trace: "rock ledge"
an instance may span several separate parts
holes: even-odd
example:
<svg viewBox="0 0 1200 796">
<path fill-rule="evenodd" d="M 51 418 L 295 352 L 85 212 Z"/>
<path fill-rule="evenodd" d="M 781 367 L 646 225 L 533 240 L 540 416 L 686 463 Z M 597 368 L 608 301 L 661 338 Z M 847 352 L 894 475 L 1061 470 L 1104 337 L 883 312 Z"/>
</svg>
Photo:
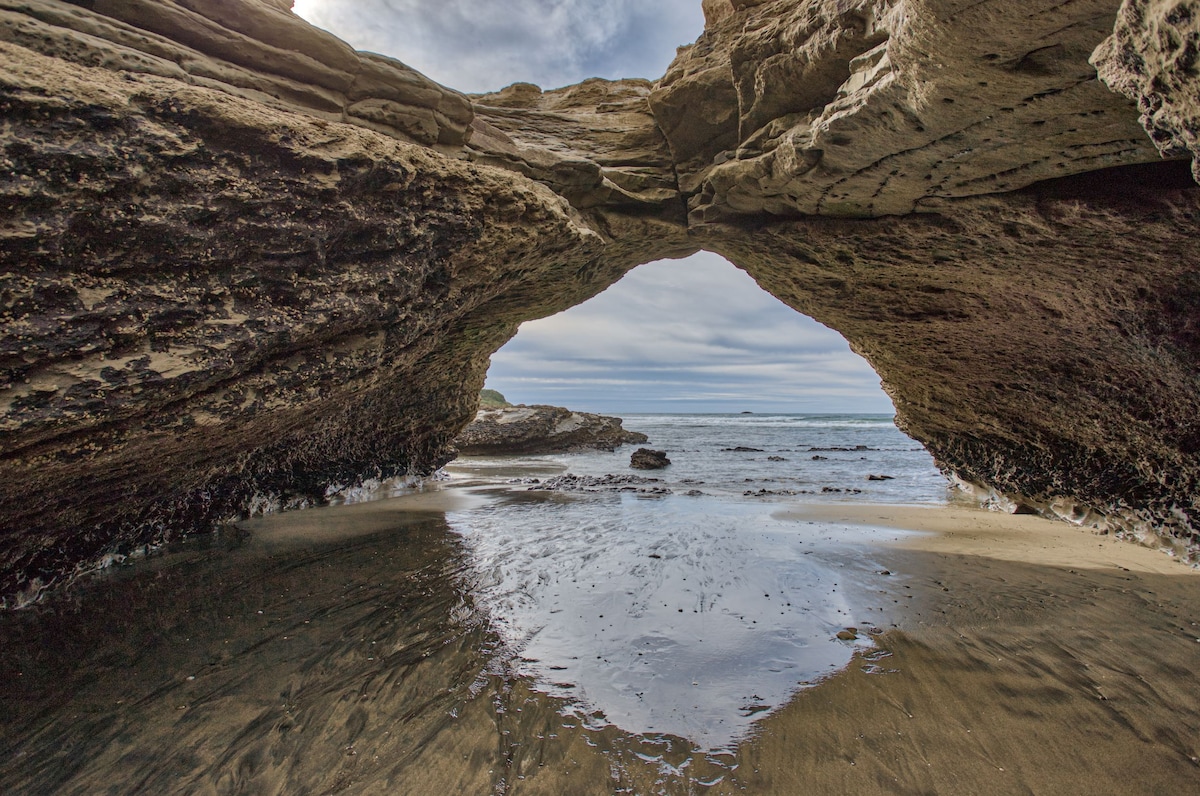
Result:
<svg viewBox="0 0 1200 796">
<path fill-rule="evenodd" d="M 531 454 L 571 452 L 586 450 L 613 450 L 624 444 L 647 442 L 646 435 L 624 429 L 621 418 L 573 411 L 560 407 L 541 405 L 520 406 L 479 410 L 475 419 L 465 428 L 456 441 L 460 453 L 468 455 Z"/>
</svg>

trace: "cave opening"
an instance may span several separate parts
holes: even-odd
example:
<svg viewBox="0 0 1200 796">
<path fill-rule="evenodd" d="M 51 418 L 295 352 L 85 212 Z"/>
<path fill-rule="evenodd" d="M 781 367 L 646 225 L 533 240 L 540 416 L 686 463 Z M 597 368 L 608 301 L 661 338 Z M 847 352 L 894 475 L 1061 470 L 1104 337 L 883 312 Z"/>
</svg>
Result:
<svg viewBox="0 0 1200 796">
<path fill-rule="evenodd" d="M 747 412 L 894 415 L 894 408 L 869 363 L 850 349 L 845 339 L 837 332 L 796 311 L 759 287 L 750 276 L 717 254 L 702 252 L 681 260 L 663 260 L 639 266 L 603 293 L 580 305 L 550 317 L 524 323 L 516 336 L 493 356 L 486 387 L 502 392 L 511 402 L 553 404 L 581 411 L 656 413 L 732 413 Z"/>
<path fill-rule="evenodd" d="M 704 251 L 679 259 L 663 259 L 638 266 L 601 293 L 565 311 L 523 324 L 517 334 L 492 356 L 478 416 L 455 443 L 461 455 L 448 469 L 452 476 L 554 474 L 620 480 L 643 465 L 632 452 L 642 443 L 664 453 L 667 469 L 653 475 L 657 488 L 684 493 L 703 483 L 711 494 L 787 498 L 808 495 L 880 502 L 941 504 L 954 497 L 931 453 L 899 429 L 895 407 L 871 364 L 840 334 L 766 292 L 749 274 L 718 254 Z M 621 422 L 639 440 L 618 437 Z"/>
</svg>

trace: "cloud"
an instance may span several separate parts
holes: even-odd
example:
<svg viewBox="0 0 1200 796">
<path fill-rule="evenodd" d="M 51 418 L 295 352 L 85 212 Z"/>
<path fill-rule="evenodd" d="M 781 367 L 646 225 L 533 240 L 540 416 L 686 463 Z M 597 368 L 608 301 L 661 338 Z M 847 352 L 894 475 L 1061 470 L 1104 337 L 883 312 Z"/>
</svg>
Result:
<svg viewBox="0 0 1200 796">
<path fill-rule="evenodd" d="M 424 0 L 296 0 L 296 13 L 341 37 L 357 48 L 394 56 L 441 83 L 468 92 L 494 91 L 516 81 L 533 82 L 547 89 L 579 82 L 588 77 L 661 77 L 679 45 L 692 43 L 704 28 L 700 0 L 658 0 L 650 4 L 639 0 L 441 0 L 435 4 Z"/>
<path fill-rule="evenodd" d="M 487 384 L 515 402 L 563 404 L 583 411 L 697 411 L 892 412 L 892 406 L 869 365 L 852 351 L 841 335 L 794 311 L 760 289 L 751 278 L 715 254 L 701 253 L 685 260 L 656 262 L 641 266 L 599 296 L 564 313 L 523 325 L 517 336 L 493 356 Z"/>
</svg>

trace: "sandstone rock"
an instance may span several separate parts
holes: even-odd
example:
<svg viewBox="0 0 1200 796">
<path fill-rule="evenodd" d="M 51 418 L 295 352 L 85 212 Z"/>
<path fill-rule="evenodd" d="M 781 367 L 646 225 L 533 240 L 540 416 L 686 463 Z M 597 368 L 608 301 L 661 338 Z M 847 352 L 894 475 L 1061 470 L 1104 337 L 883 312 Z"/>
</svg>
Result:
<svg viewBox="0 0 1200 796">
<path fill-rule="evenodd" d="M 1178 157 L 1185 154 L 1193 158 L 1193 172 L 1199 180 L 1200 174 L 1195 158 L 1200 152 L 1200 84 L 1195 67 L 1200 55 L 1200 11 L 1192 3 L 1158 0 L 1128 0 L 1122 3 L 1112 35 L 1097 48 L 1092 59 L 1105 83 L 1138 103 L 1141 124 L 1164 157 Z"/>
<path fill-rule="evenodd" d="M 644 448 L 640 448 L 631 455 L 630 468 L 645 470 L 662 469 L 672 464 L 665 452 L 661 451 Z"/>
<path fill-rule="evenodd" d="M 463 455 L 493 455 L 554 453 L 587 450 L 615 450 L 620 445 L 647 442 L 646 434 L 624 429 L 620 418 L 568 410 L 560 407 L 537 405 L 478 410 L 474 420 L 459 434 L 454 444 Z"/>
<path fill-rule="evenodd" d="M 648 103 L 652 83 L 645 80 L 612 81 L 592 79 L 576 86 L 545 92 L 530 84 L 517 83 L 497 93 L 474 96 L 476 118 L 468 153 L 473 161 L 505 167 L 545 184 L 568 199 L 575 207 L 618 206 L 682 222 L 682 213 L 671 152 Z"/>
<path fill-rule="evenodd" d="M 949 0 L 828 2 L 779 0 L 763 5 L 738 3 L 734 13 L 711 15 L 702 39 L 681 54 L 650 97 L 680 167 L 680 186 L 688 196 L 695 221 L 716 220 L 731 214 L 878 216 L 923 210 L 925 201 L 1011 191 L 1041 180 L 1112 166 L 1153 161 L 1155 152 L 1133 124 L 1130 105 L 1104 88 L 1086 61 L 1094 48 L 1112 31 L 1116 0 L 1091 0 L 1066 4 L 1045 0 L 1029 3 L 984 0 L 965 7 Z"/>
<path fill-rule="evenodd" d="M 449 459 L 451 442 L 472 415 L 490 355 L 528 318 L 552 314 L 600 292 L 646 256 L 678 256 L 694 250 L 681 229 L 643 218 L 584 218 L 551 190 L 508 172 L 470 164 L 355 124 L 342 123 L 183 77 L 89 66 L 0 40 L 0 106 L 5 123 L 0 182 L 0 491 L 0 599 L 14 605 L 99 560 L 256 512 L 313 504 L 366 478 L 429 472 Z M 100 18 L 63 3 L 28 3 L 33 10 Z M 606 241 L 596 229 L 632 232 L 628 242 Z"/>
<path fill-rule="evenodd" d="M 290 13 L 290 4 L 282 0 L 103 0 L 77 4 L 47 0 L 0 0 L 0 40 L 81 65 L 165 77 L 235 95 L 271 106 L 304 111 L 328 120 L 368 127 L 407 141 L 456 148 L 467 142 L 473 114 L 467 97 L 441 86 L 392 58 L 357 52 L 331 34 L 314 27 Z"/>
</svg>

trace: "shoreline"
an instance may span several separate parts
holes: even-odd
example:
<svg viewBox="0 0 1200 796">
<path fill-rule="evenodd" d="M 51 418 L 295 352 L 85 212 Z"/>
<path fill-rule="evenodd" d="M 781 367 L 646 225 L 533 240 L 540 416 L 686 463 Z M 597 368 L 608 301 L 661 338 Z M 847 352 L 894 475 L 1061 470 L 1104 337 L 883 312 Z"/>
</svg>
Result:
<svg viewBox="0 0 1200 796">
<path fill-rule="evenodd" d="M 944 554 L 972 555 L 1020 563 L 1100 569 L 1126 569 L 1139 572 L 1169 575 L 1200 575 L 1200 568 L 1192 567 L 1162 549 L 1154 549 L 1130 540 L 1109 535 L 1062 520 L 1024 514 L 1018 515 L 992 511 L 982 507 L 852 503 L 818 503 L 812 502 L 781 510 L 772 516 L 782 519 L 814 521 L 914 531 L 919 533 L 889 544 L 899 548 Z"/>
<path fill-rule="evenodd" d="M 15 752 L 0 768 L 0 780 L 32 788 L 60 770 L 64 789 L 112 783 L 135 754 L 138 778 L 214 783 L 229 773 L 224 761 L 268 753 L 280 764 L 251 773 L 258 785 L 334 781 L 335 773 L 366 785 L 391 775 L 369 761 L 406 759 L 404 774 L 424 792 L 489 792 L 504 784 L 526 794 L 691 793 L 701 781 L 712 794 L 1110 792 L 1114 781 L 1129 795 L 1177 790 L 1200 775 L 1200 573 L 1159 552 L 1059 521 L 952 506 L 827 502 L 750 504 L 806 545 L 827 541 L 841 550 L 829 559 L 846 599 L 844 620 L 871 638 L 847 643 L 849 663 L 794 690 L 726 753 L 706 753 L 681 736 L 631 733 L 578 711 L 517 670 L 527 649 L 504 651 L 470 587 L 466 543 L 444 514 L 522 497 L 522 487 L 469 479 L 391 498 L 270 515 L 241 524 L 251 535 L 239 550 L 174 552 L 126 569 L 121 578 L 92 581 L 70 609 L 0 615 L 5 638 L 0 670 L 11 684 L 0 747 Z M 637 559 L 643 575 L 675 558 L 657 547 Z M 350 692 L 361 718 L 346 737 Z M 829 584 L 804 593 L 804 580 L 792 597 L 817 598 Z M 432 698 L 435 708 L 395 722 Z M 855 527 L 906 531 L 857 535 Z M 497 749 L 497 726 L 514 745 Z M 242 737 L 250 723 L 265 728 L 259 736 Z M 819 528 L 787 530 L 789 523 L 815 523 Z M 546 547 L 547 564 L 564 551 Z M 204 756 L 179 754 L 202 744 Z M 548 493 L 529 500 L 571 500 Z"/>
<path fill-rule="evenodd" d="M 1154 794 L 1185 789 L 1200 776 L 1200 674 L 1194 665 L 1200 652 L 1200 571 L 1160 552 L 1053 519 L 952 507 L 858 505 L 811 506 L 785 513 L 792 520 L 823 521 L 925 531 L 883 544 L 896 581 L 884 596 L 892 605 L 891 628 L 875 638 L 877 648 L 763 720 L 758 734 L 738 750 L 742 765 L 717 792 L 888 794 L 906 792 L 1025 794 L 1030 793 L 1101 793 Z"/>
</svg>

